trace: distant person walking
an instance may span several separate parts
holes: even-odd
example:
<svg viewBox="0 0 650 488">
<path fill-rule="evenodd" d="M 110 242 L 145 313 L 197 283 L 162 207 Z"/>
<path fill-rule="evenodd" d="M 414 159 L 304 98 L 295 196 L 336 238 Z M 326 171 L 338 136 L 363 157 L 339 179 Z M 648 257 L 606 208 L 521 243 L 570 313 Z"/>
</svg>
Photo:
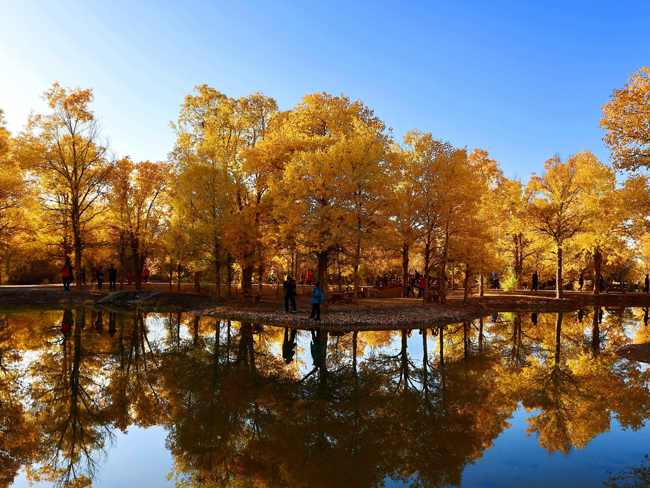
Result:
<svg viewBox="0 0 650 488">
<path fill-rule="evenodd" d="M 603 292 L 605 285 L 604 279 L 602 275 L 602 273 L 599 277 L 599 291 L 602 292 Z"/>
<path fill-rule="evenodd" d="M 415 299 L 414 287 L 415 285 L 415 280 L 413 276 L 409 274 L 408 280 L 407 295 L 407 299 L 411 293 Z"/>
<path fill-rule="evenodd" d="M 645 278 L 645 282 L 644 293 L 649 293 L 650 289 L 650 279 L 648 274 L 646 274 Z"/>
<path fill-rule="evenodd" d="M 418 286 L 419 290 L 417 299 L 421 298 L 424 291 L 426 282 L 424 276 L 422 276 L 419 281 Z"/>
<path fill-rule="evenodd" d="M 73 280 L 72 267 L 69 259 L 67 259 L 64 265 L 61 269 L 61 274 L 63 285 L 65 290 L 69 291 L 71 281 Z"/>
<path fill-rule="evenodd" d="M 150 271 L 148 267 L 145 267 L 143 273 L 144 282 L 148 284 L 149 277 L 150 275 Z"/>
<path fill-rule="evenodd" d="M 579 278 L 578 282 L 579 286 L 579 291 L 582 291 L 583 289 L 584 283 L 584 279 L 582 275 Z"/>
<path fill-rule="evenodd" d="M 307 270 L 306 275 L 306 279 L 307 285 L 311 285 L 312 278 L 312 274 L 311 270 Z"/>
<path fill-rule="evenodd" d="M 537 271 L 535 271 L 532 276 L 532 284 L 531 291 L 538 291 L 538 276 Z"/>
<path fill-rule="evenodd" d="M 104 278 L 105 270 L 104 272 L 103 266 L 100 265 L 97 269 L 96 272 L 96 278 L 97 282 L 98 290 L 101 290 Z"/>
<path fill-rule="evenodd" d="M 319 286 L 319 282 L 316 280 L 314 289 L 312 293 L 311 300 L 311 305 L 312 309 L 311 314 L 309 318 L 320 322 L 320 305 L 325 301 L 325 297 L 323 292 Z"/>
<path fill-rule="evenodd" d="M 109 290 L 116 290 L 117 269 L 115 268 L 114 264 L 111 264 L 111 266 L 108 270 L 109 278 Z"/>
</svg>

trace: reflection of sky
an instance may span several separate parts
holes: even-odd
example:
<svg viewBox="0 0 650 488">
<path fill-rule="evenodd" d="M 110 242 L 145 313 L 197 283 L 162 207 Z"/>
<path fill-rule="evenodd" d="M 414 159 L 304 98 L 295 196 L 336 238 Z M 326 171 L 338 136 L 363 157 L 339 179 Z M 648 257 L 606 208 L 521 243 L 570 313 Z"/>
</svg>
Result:
<svg viewBox="0 0 650 488">
<path fill-rule="evenodd" d="M 125 434 L 116 429 L 116 442 L 109 452 L 107 461 L 98 473 L 92 484 L 93 488 L 120 488 L 124 487 L 153 488 L 168 486 L 174 486 L 174 480 L 167 481 L 167 475 L 171 472 L 173 465 L 171 454 L 165 447 L 167 432 L 163 427 L 155 427 L 143 429 L 131 425 Z M 11 488 L 29 488 L 29 484 L 23 471 L 14 483 Z M 36 483 L 32 486 L 41 487 L 51 486 L 51 483 Z"/>
</svg>

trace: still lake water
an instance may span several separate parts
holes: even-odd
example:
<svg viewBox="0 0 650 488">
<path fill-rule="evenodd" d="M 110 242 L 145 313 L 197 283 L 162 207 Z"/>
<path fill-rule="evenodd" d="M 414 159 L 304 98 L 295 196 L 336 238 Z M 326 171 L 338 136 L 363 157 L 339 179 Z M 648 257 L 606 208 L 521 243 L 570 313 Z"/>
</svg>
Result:
<svg viewBox="0 0 650 488">
<path fill-rule="evenodd" d="M 280 327 L 218 320 L 186 314 L 160 315 L 81 310 L 0 314 L 0 487 L 54 486 L 139 487 L 185 486 L 242 487 L 491 487 L 634 486 L 635 476 L 650 480 L 650 466 L 643 457 L 650 453 L 650 371 L 645 364 L 620 358 L 614 352 L 626 344 L 650 342 L 650 334 L 644 309 L 592 309 L 562 314 L 504 313 L 465 323 L 424 330 L 336 332 L 327 329 L 294 331 Z"/>
</svg>

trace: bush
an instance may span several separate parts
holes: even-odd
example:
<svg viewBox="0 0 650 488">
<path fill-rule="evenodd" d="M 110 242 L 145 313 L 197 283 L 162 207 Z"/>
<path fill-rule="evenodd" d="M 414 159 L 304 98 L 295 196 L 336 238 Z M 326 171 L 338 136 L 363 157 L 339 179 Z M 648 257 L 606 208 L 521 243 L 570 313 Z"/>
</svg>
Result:
<svg viewBox="0 0 650 488">
<path fill-rule="evenodd" d="M 518 278 L 516 274 L 513 269 L 508 269 L 502 281 L 501 282 L 501 286 L 504 291 L 513 291 L 517 289 L 518 282 Z"/>
</svg>

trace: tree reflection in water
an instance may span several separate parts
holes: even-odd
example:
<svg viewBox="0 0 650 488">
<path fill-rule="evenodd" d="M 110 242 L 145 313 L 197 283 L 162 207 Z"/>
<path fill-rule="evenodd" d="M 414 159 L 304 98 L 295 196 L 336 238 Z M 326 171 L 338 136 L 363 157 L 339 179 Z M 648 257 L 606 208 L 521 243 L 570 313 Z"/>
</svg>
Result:
<svg viewBox="0 0 650 488">
<path fill-rule="evenodd" d="M 639 429 L 650 415 L 649 371 L 617 356 L 615 350 L 647 334 L 642 311 L 595 309 L 569 314 L 499 314 L 492 321 L 480 320 L 431 329 L 387 331 L 294 330 L 178 314 L 146 317 L 142 314 L 98 313 L 84 310 L 10 315 L 0 319 L 0 486 L 8 486 L 22 467 L 28 468 L 32 480 L 51 480 L 61 487 L 90 485 L 117 429 L 124 431 L 130 426 L 163 426 L 169 431 L 166 445 L 173 455 L 174 469 L 170 476 L 183 486 L 259 486 L 270 487 L 381 486 L 387 478 L 417 487 L 460 486 L 464 469 L 489 450 L 521 402 L 530 411 L 528 433 L 538 436 L 540 446 L 551 452 L 579 449 L 609 428 L 612 417 L 624 428 Z M 421 355 L 412 356 L 410 348 L 421 342 Z"/>
</svg>

